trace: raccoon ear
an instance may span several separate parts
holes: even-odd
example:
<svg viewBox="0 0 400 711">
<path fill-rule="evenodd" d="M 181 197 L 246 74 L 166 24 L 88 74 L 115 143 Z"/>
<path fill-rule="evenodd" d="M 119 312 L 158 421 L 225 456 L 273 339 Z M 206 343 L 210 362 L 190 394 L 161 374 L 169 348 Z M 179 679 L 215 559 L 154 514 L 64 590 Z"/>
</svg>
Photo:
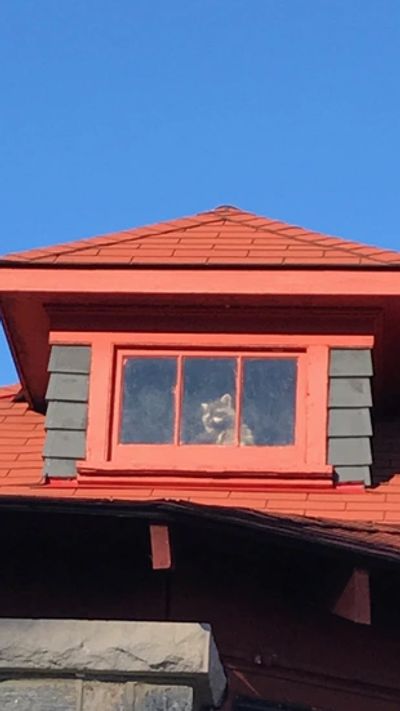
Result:
<svg viewBox="0 0 400 711">
<path fill-rule="evenodd" d="M 203 412 L 206 412 L 208 409 L 208 403 L 203 403 L 205 402 L 201 403 L 201 408 Z"/>
<path fill-rule="evenodd" d="M 229 406 L 231 406 L 232 402 L 232 396 L 229 394 L 227 393 L 222 396 L 221 395 L 220 402 L 223 404 Z"/>
</svg>

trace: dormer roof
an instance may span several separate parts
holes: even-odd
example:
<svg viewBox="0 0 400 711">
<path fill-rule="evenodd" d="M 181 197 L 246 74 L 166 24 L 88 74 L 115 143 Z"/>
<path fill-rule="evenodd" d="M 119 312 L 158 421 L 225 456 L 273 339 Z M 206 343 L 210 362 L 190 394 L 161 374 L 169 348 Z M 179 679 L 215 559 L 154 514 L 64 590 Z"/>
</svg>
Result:
<svg viewBox="0 0 400 711">
<path fill-rule="evenodd" d="M 0 258 L 0 264 L 6 265 L 12 263 L 38 265 L 113 266 L 158 265 L 166 266 L 185 265 L 211 266 L 215 265 L 275 267 L 350 267 L 355 268 L 400 265 L 400 253 L 327 235 L 277 220 L 265 217 L 231 206 L 220 206 L 215 209 L 190 216 L 138 228 L 134 228 L 59 245 L 10 254 Z"/>
</svg>

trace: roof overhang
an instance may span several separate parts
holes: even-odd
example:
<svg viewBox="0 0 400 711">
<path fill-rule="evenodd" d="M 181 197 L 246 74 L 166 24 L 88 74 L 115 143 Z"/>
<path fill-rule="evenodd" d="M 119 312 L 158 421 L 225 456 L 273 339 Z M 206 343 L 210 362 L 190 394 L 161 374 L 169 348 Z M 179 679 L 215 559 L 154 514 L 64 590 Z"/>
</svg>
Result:
<svg viewBox="0 0 400 711">
<path fill-rule="evenodd" d="M 1 496 L 0 501 L 0 508 L 23 512 L 71 514 L 94 516 L 111 516 L 135 518 L 153 523 L 157 522 L 167 524 L 179 523 L 203 526 L 230 531 L 232 535 L 245 536 L 248 542 L 262 539 L 295 548 L 307 549 L 328 554 L 345 556 L 355 564 L 400 564 L 400 533 L 398 527 L 381 524 L 347 522 L 297 516 L 288 516 L 276 514 L 258 513 L 250 510 L 162 500 L 150 502 L 137 502 L 97 500 L 72 500 L 21 496 Z"/>
</svg>

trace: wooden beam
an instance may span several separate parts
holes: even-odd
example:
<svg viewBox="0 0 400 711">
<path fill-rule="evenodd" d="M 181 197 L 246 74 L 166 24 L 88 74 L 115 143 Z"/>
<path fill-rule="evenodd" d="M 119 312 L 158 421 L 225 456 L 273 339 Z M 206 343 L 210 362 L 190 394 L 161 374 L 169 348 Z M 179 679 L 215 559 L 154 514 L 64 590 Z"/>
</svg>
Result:
<svg viewBox="0 0 400 711">
<path fill-rule="evenodd" d="M 151 548 L 152 564 L 153 570 L 167 570 L 172 568 L 172 559 L 170 542 L 169 529 L 168 525 L 162 525 L 150 524 L 150 536 Z"/>
<path fill-rule="evenodd" d="M 334 614 L 359 624 L 371 625 L 371 610 L 370 581 L 369 574 L 367 570 L 359 568 L 354 568 L 351 572 L 336 600 L 332 608 Z"/>
</svg>

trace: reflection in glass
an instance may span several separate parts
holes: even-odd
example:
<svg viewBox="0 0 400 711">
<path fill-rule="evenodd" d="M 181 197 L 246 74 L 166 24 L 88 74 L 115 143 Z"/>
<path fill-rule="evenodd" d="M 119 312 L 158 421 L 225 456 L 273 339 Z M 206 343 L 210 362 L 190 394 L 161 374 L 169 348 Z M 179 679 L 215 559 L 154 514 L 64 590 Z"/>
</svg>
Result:
<svg viewBox="0 0 400 711">
<path fill-rule="evenodd" d="M 273 445 L 286 445 L 294 443 L 295 408 L 296 392 L 297 362 L 296 358 L 269 358 L 265 359 L 245 359 L 243 363 L 244 372 L 243 377 L 242 412 L 242 421 L 250 429 L 254 439 L 254 444 L 258 446 Z M 243 440 L 240 444 L 247 444 Z"/>
<path fill-rule="evenodd" d="M 138 357 L 127 359 L 124 367 L 122 416 L 120 440 L 123 444 L 135 443 L 160 444 L 173 442 L 175 404 L 174 391 L 176 383 L 176 358 L 156 358 Z"/>
<path fill-rule="evenodd" d="M 181 442 L 185 444 L 210 444 L 227 445 L 234 443 L 235 423 L 235 384 L 236 358 L 184 358 L 182 415 L 181 430 Z"/>
</svg>

